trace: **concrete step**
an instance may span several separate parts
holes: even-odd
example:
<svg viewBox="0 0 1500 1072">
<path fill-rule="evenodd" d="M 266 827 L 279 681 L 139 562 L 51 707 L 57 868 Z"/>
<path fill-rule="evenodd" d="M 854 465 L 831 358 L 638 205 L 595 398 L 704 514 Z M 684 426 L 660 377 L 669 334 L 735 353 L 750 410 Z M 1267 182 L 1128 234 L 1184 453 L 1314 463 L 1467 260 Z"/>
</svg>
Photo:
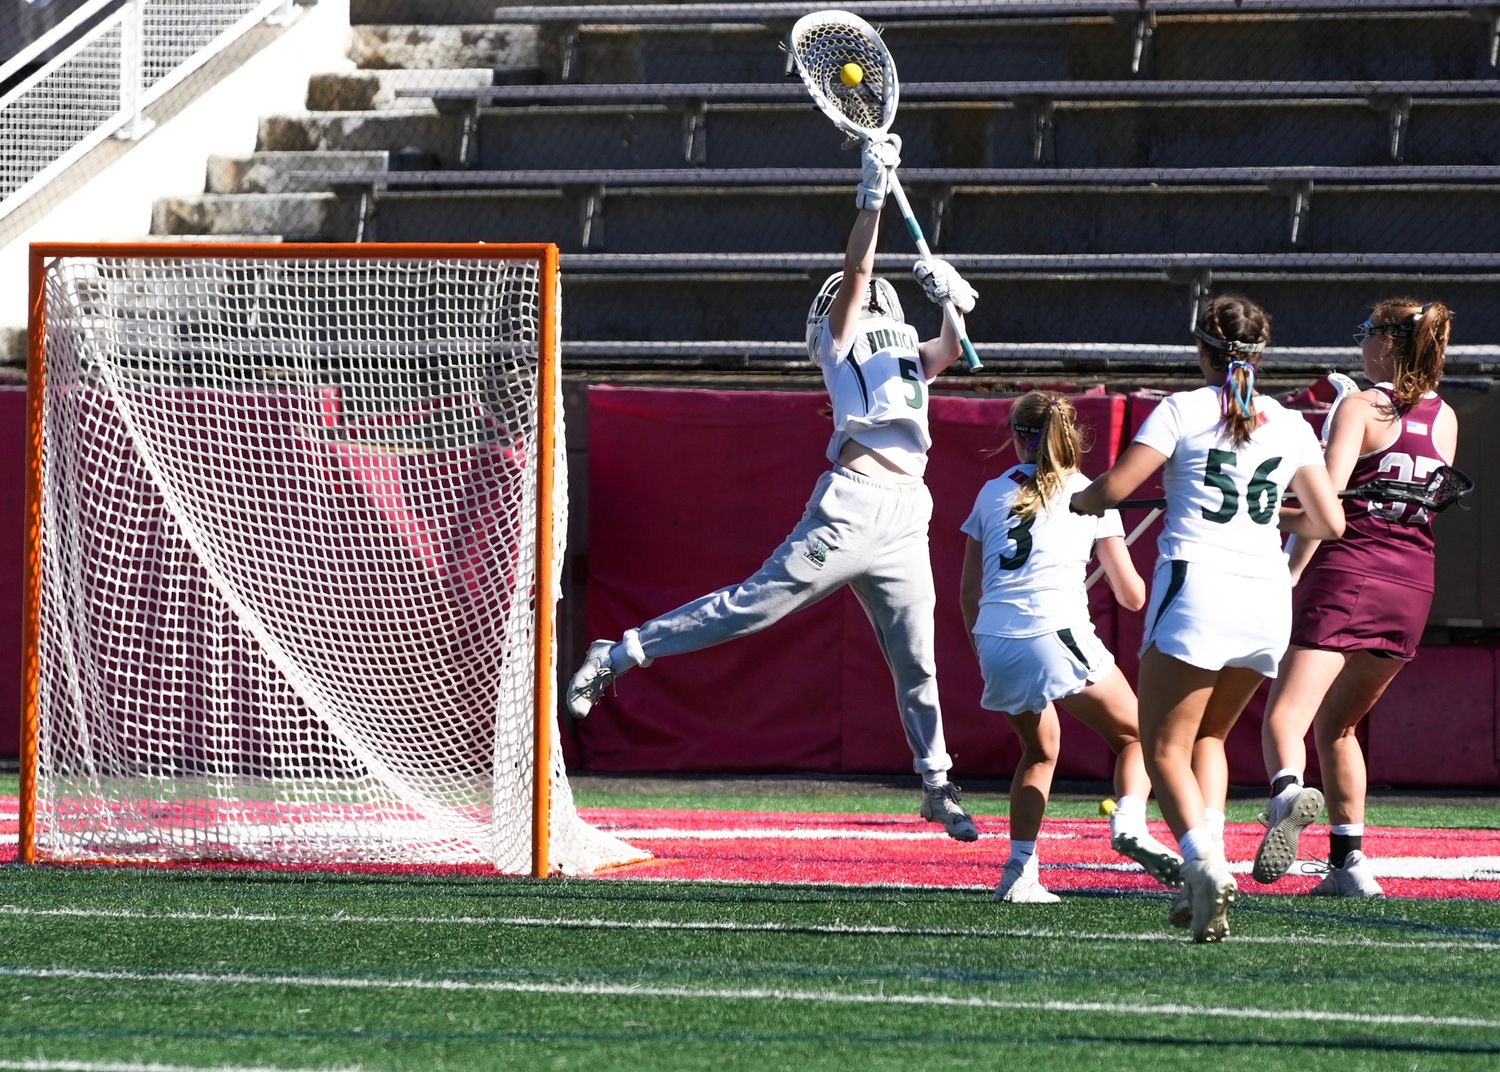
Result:
<svg viewBox="0 0 1500 1072">
<path fill-rule="evenodd" d="M 264 116 L 259 122 L 256 152 L 367 151 L 403 151 L 421 157 L 429 167 L 458 167 L 463 143 L 463 122 L 460 116 L 445 116 L 431 110 L 402 108 L 371 112 L 324 112 Z"/>
<path fill-rule="evenodd" d="M 349 56 L 360 69 L 384 69 L 531 68 L 539 67 L 536 27 L 522 25 L 359 25 L 351 27 Z"/>
<path fill-rule="evenodd" d="M 350 241 L 356 234 L 357 204 L 341 200 L 332 194 L 206 194 L 189 197 L 159 198 L 153 205 L 152 236 L 252 236 L 293 240 Z"/>
<path fill-rule="evenodd" d="M 309 111 L 363 111 L 395 107 L 404 109 L 433 107 L 429 98 L 395 97 L 396 90 L 407 88 L 483 88 L 494 84 L 494 71 L 489 67 L 454 69 L 411 69 L 326 73 L 314 75 L 309 81 L 306 106 Z"/>
<path fill-rule="evenodd" d="M 308 185 L 295 177 L 297 172 L 312 170 L 338 171 L 354 176 L 365 173 L 386 171 L 390 165 L 390 154 L 384 151 L 363 151 L 259 152 L 246 157 L 210 156 L 207 162 L 205 192 L 212 194 L 265 194 L 307 191 Z M 320 189 L 326 190 L 326 183 Z"/>
</svg>

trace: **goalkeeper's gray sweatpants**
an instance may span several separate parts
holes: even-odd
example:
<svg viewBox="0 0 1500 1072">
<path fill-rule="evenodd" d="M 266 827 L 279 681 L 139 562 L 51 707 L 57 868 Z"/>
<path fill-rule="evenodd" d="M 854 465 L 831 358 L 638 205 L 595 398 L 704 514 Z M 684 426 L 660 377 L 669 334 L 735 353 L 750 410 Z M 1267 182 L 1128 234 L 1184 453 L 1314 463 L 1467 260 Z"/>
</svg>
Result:
<svg viewBox="0 0 1500 1072">
<path fill-rule="evenodd" d="M 935 674 L 934 616 L 936 600 L 928 546 L 928 529 L 932 511 L 931 494 L 923 482 L 896 484 L 875 480 L 838 466 L 820 477 L 799 524 L 754 575 L 647 622 L 616 645 L 610 656 L 618 669 L 664 656 L 699 650 L 756 632 L 848 585 L 864 607 L 894 679 L 898 707 L 917 773 L 949 770 Z"/>
</svg>

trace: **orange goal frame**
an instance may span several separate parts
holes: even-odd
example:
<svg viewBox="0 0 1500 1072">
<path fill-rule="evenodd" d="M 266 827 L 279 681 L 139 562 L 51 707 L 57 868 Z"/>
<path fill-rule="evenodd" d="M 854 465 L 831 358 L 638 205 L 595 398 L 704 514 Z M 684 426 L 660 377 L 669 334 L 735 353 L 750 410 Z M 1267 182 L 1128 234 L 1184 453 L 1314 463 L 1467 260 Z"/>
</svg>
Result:
<svg viewBox="0 0 1500 1072">
<path fill-rule="evenodd" d="M 43 280 L 49 260 L 85 257 L 155 257 L 187 260 L 198 258 L 261 260 L 331 259 L 362 260 L 462 259 L 469 260 L 534 260 L 539 264 L 538 331 L 540 343 L 538 393 L 537 561 L 534 598 L 536 602 L 533 735 L 534 787 L 532 806 L 532 876 L 545 878 L 550 872 L 550 817 L 552 726 L 556 704 L 552 658 L 555 635 L 555 582 L 559 565 L 554 559 L 554 516 L 548 506 L 554 493 L 558 414 L 554 411 L 560 376 L 560 292 L 556 244 L 377 243 L 34 243 L 30 246 L 27 351 L 28 374 L 24 522 L 19 862 L 35 864 L 35 801 L 37 765 L 41 520 L 41 462 L 43 399 L 46 380 L 46 309 Z"/>
</svg>

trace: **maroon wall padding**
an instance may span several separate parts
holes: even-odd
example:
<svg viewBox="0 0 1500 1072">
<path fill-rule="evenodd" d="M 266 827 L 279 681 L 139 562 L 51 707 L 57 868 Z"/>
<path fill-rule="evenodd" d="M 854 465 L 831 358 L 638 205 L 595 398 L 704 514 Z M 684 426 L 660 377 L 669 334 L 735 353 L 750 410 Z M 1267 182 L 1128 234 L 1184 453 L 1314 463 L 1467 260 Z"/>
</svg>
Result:
<svg viewBox="0 0 1500 1072">
<path fill-rule="evenodd" d="M 587 616 L 591 635 L 618 638 L 625 629 L 753 573 L 796 523 L 817 477 L 829 465 L 824 455 L 830 431 L 821 392 L 728 392 L 594 388 L 589 399 L 590 572 Z M 863 610 L 846 590 L 757 634 L 707 650 L 665 659 L 628 677 L 578 728 L 583 765 L 597 771 L 797 771 L 887 773 L 911 771 L 911 758 L 896 712 L 893 687 Z M 1009 776 L 1019 753 L 1002 717 L 979 708 L 980 676 L 964 632 L 956 600 L 966 538 L 959 530 L 982 483 L 1015 462 L 1010 453 L 986 457 L 1000 443 L 1011 400 L 934 397 L 930 411 L 934 443 L 927 477 L 934 499 L 932 558 L 938 593 L 938 670 L 948 741 L 957 776 Z M 1087 465 L 1091 473 L 1107 468 L 1124 427 L 1124 397 L 1097 393 L 1074 399 L 1096 445 Z M 1111 768 L 1108 750 L 1094 735 L 1066 719 L 1060 777 L 1106 778 Z M 1110 644 L 1114 629 L 1105 585 L 1094 594 L 1103 638 Z"/>
<path fill-rule="evenodd" d="M 1366 719 L 1368 777 L 1371 785 L 1383 784 L 1414 787 L 1494 787 L 1500 783 L 1500 740 L 1497 736 L 1497 652 L 1489 647 L 1427 647 L 1421 648 L 1415 661 L 1396 677 Z"/>
<path fill-rule="evenodd" d="M 12 759 L 20 755 L 22 564 L 25 536 L 23 527 L 25 479 L 26 393 L 25 388 L 0 388 L 0 758 Z"/>
</svg>

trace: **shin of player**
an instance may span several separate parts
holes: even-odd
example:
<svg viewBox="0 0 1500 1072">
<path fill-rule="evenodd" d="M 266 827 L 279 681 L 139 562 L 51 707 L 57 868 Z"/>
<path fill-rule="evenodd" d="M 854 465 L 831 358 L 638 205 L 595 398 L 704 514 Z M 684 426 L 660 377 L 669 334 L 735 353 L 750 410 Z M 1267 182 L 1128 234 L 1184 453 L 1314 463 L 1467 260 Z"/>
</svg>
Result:
<svg viewBox="0 0 1500 1072">
<path fill-rule="evenodd" d="M 1220 800 L 1227 773 L 1222 742 L 1263 678 L 1274 676 L 1291 628 L 1291 583 L 1277 528 L 1307 539 L 1334 539 L 1343 532 L 1343 516 L 1331 486 L 1316 437 L 1300 415 L 1255 392 L 1256 371 L 1269 337 L 1269 318 L 1253 301 L 1222 295 L 1208 303 L 1194 331 L 1205 387 L 1168 396 L 1152 413 L 1114 467 L 1071 500 L 1074 510 L 1101 515 L 1162 467 L 1167 506 L 1146 618 L 1139 678 L 1141 731 L 1146 765 L 1161 808 L 1183 854 L 1183 892 L 1172 912 L 1173 923 L 1190 925 L 1195 942 L 1218 941 L 1228 934 L 1228 909 L 1237 891 L 1220 840 L 1206 827 L 1205 800 Z M 1303 510 L 1283 513 L 1279 506 L 1289 487 L 1301 499 Z"/>
<path fill-rule="evenodd" d="M 1116 754 L 1114 788 L 1120 799 L 1111 820 L 1112 845 L 1164 882 L 1175 883 L 1181 857 L 1150 837 L 1146 827 L 1146 800 L 1150 789 L 1141 755 L 1135 695 L 1094 631 L 1088 609 L 1084 570 L 1095 548 L 1117 600 L 1130 611 L 1145 604 L 1145 585 L 1129 557 L 1118 512 L 1109 510 L 1100 518 L 1073 513 L 1067 507 L 1068 497 L 1089 485 L 1080 471 L 1083 449 L 1073 404 L 1061 393 L 1033 391 L 1016 399 L 1009 417 L 1010 444 L 1021 462 L 983 487 L 962 530 L 968 535 L 959 601 L 985 683 L 981 706 L 1004 712 L 1021 745 L 1021 758 L 1010 787 L 1010 853 L 994 898 L 999 901 L 1045 903 L 1059 900 L 1040 883 L 1036 845 L 1050 791 L 1059 745 L 1058 704 L 1099 734 Z"/>
<path fill-rule="evenodd" d="M 863 151 L 863 176 L 856 195 L 858 214 L 846 245 L 843 271 L 830 277 L 819 291 L 807 316 L 807 354 L 822 371 L 835 425 L 826 456 L 832 464 L 817 482 L 801 520 L 754 575 L 628 630 L 620 641 L 595 640 L 567 689 L 569 713 L 583 718 L 622 675 L 659 657 L 695 651 L 758 631 L 848 585 L 868 614 L 894 680 L 900 718 L 924 786 L 920 814 L 963 842 L 979 836 L 946 774 L 952 762 L 946 749 L 935 674 L 934 614 L 936 599 L 927 541 L 933 500 L 923 480 L 930 443 L 928 421 L 929 383 L 962 354 L 957 336 L 946 317 L 939 337 L 923 341 L 907 322 L 893 286 L 872 273 L 880 213 L 899 154 L 898 140 L 868 140 Z M 932 302 L 952 302 L 963 313 L 973 308 L 976 293 L 946 261 L 921 262 L 914 273 Z"/>
<path fill-rule="evenodd" d="M 1324 795 L 1303 784 L 1306 731 L 1313 726 L 1331 828 L 1330 872 L 1313 893 L 1362 897 L 1382 895 L 1362 848 L 1366 765 L 1354 730 L 1400 670 L 1413 658 L 1432 603 L 1434 570 L 1433 516 L 1417 505 L 1342 499 L 1347 521 L 1343 539 L 1333 543 L 1299 542 L 1290 561 L 1295 582 L 1292 642 L 1271 694 L 1261 740 L 1271 789 L 1266 831 L 1251 874 L 1262 883 L 1276 881 L 1296 862 L 1299 833 L 1318 817 Z M 1331 481 L 1340 489 L 1381 477 L 1421 481 L 1439 466 L 1453 462 L 1457 443 L 1457 415 L 1435 392 L 1442 374 L 1452 315 L 1442 303 L 1395 299 L 1380 302 L 1356 333 L 1369 388 L 1345 398 L 1334 415 L 1326 455 Z"/>
</svg>

